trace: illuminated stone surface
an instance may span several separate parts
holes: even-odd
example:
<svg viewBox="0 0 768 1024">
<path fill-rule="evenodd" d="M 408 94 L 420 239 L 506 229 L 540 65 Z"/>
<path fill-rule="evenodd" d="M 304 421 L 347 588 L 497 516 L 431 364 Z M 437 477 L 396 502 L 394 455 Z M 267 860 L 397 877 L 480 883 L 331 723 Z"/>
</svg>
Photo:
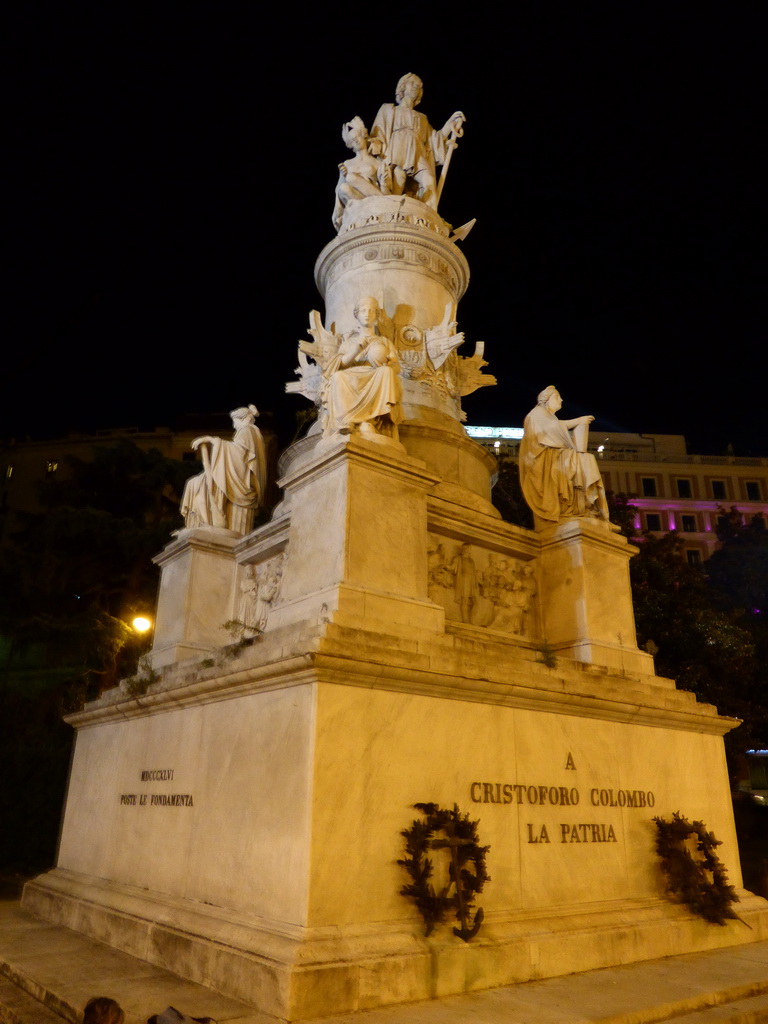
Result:
<svg viewBox="0 0 768 1024">
<path fill-rule="evenodd" d="M 766 903 L 744 893 L 740 922 L 714 927 L 667 899 L 654 848 L 653 814 L 701 817 L 717 835 L 733 885 L 742 884 L 721 738 L 735 723 L 654 673 L 652 659 L 636 646 L 628 576 L 629 544 L 596 517 L 571 518 L 528 531 L 502 522 L 490 501 L 495 459 L 463 431 L 461 397 L 487 382 L 483 349 L 462 360 L 455 308 L 469 280 L 466 262 L 433 207 L 413 196 L 346 194 L 338 237 L 322 252 L 316 268 L 327 315 L 313 314 L 291 390 L 318 404 L 319 423 L 281 457 L 282 499 L 269 522 L 246 536 L 213 527 L 185 530 L 158 557 L 162 572 L 152 674 L 129 681 L 68 719 L 78 730 L 57 868 L 26 886 L 23 904 L 38 913 L 291 1021 L 768 938 Z M 491 880 L 478 900 L 486 922 L 467 945 L 444 923 L 425 939 L 423 919 L 399 891 L 408 878 L 398 863 L 415 803 L 432 801 L 477 817 Z M 328 396 L 359 336 L 363 335 L 364 372 L 387 366 L 402 392 L 396 434 L 372 397 L 370 417 L 343 419 L 356 400 Z M 447 865 L 434 850 L 437 886 Z"/>
</svg>

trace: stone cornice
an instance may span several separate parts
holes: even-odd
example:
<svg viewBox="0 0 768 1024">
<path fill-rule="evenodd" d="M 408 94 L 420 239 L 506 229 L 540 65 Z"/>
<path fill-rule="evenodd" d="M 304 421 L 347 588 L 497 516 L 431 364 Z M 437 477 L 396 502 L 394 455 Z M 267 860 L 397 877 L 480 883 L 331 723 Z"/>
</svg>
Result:
<svg viewBox="0 0 768 1024">
<path fill-rule="evenodd" d="M 722 735 L 738 725 L 738 720 L 718 715 L 715 707 L 697 702 L 693 694 L 675 689 L 673 682 L 662 677 L 631 678 L 559 658 L 556 669 L 548 669 L 534 660 L 535 652 L 505 644 L 454 635 L 409 642 L 387 635 L 327 626 L 323 633 L 315 629 L 314 641 L 308 635 L 304 651 L 286 650 L 277 634 L 241 652 L 222 651 L 215 664 L 204 668 L 202 662 L 179 665 L 174 674 L 149 687 L 146 694 L 130 698 L 110 692 L 65 720 L 76 728 L 226 700 L 266 691 L 313 684 L 353 686 L 619 722 Z"/>
<path fill-rule="evenodd" d="M 351 265 L 400 265 L 405 268 L 447 283 L 457 303 L 467 290 L 470 273 L 467 261 L 456 245 L 448 240 L 417 226 L 394 222 L 390 224 L 374 224 L 357 229 L 335 239 L 322 250 L 315 264 L 315 280 L 321 294 L 327 294 L 330 284 L 340 273 L 349 269 Z"/>
</svg>

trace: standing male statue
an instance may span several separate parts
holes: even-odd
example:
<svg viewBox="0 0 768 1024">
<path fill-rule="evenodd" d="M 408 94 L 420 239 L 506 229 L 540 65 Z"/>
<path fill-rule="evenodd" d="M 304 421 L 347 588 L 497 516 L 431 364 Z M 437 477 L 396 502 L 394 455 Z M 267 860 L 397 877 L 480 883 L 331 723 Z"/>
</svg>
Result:
<svg viewBox="0 0 768 1024">
<path fill-rule="evenodd" d="M 562 398 L 554 386 L 549 386 L 538 395 L 537 405 L 524 419 L 524 433 L 519 452 L 520 481 L 524 496 L 535 517 L 546 525 L 574 518 L 595 517 L 608 523 L 608 508 L 603 484 L 595 456 L 586 451 L 589 425 L 595 418 L 588 415 L 569 420 L 559 420 L 555 414 L 562 408 Z"/>
<path fill-rule="evenodd" d="M 440 130 L 432 129 L 425 115 L 415 110 L 422 98 L 423 84 L 419 77 L 409 72 L 399 80 L 396 90 L 396 102 L 382 105 L 374 122 L 371 138 L 382 140 L 384 147 L 384 160 L 389 166 L 392 177 L 392 194 L 412 196 L 436 210 L 445 169 L 439 187 L 436 178 L 436 165 L 447 166 L 457 138 L 461 136 L 464 114 L 459 111 L 455 112 Z"/>
</svg>

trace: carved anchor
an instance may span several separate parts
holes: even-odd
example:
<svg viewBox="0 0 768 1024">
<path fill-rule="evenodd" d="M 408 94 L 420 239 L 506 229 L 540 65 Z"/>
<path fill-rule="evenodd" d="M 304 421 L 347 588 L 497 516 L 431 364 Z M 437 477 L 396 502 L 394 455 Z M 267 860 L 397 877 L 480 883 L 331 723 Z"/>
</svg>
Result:
<svg viewBox="0 0 768 1024">
<path fill-rule="evenodd" d="M 477 934 L 484 918 L 484 911 L 479 907 L 469 928 L 469 916 L 466 910 L 461 881 L 461 870 L 458 855 L 459 848 L 473 845 L 472 841 L 463 840 L 456 835 L 453 825 L 449 823 L 445 828 L 449 838 L 432 840 L 431 845 L 433 849 L 449 848 L 451 852 L 451 858 L 450 875 L 456 886 L 456 893 L 458 908 L 458 916 L 461 923 L 461 928 L 453 928 L 454 934 L 467 942 Z"/>
</svg>

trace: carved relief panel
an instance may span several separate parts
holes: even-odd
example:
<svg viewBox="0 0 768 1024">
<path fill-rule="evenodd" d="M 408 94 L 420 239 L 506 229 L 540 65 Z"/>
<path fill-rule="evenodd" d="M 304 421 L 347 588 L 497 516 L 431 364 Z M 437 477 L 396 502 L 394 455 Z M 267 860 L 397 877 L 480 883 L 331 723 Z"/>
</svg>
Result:
<svg viewBox="0 0 768 1024">
<path fill-rule="evenodd" d="M 239 596 L 237 600 L 236 617 L 232 623 L 232 632 L 240 639 L 251 639 L 265 631 L 271 609 L 279 600 L 281 589 L 285 555 L 282 553 L 258 565 L 253 563 L 241 567 L 239 579 Z"/>
<path fill-rule="evenodd" d="M 491 629 L 530 639 L 538 635 L 535 572 L 530 562 L 494 552 L 467 543 L 463 544 L 430 534 L 428 556 L 428 591 L 430 599 L 445 609 L 447 619 L 478 627 Z"/>
</svg>

